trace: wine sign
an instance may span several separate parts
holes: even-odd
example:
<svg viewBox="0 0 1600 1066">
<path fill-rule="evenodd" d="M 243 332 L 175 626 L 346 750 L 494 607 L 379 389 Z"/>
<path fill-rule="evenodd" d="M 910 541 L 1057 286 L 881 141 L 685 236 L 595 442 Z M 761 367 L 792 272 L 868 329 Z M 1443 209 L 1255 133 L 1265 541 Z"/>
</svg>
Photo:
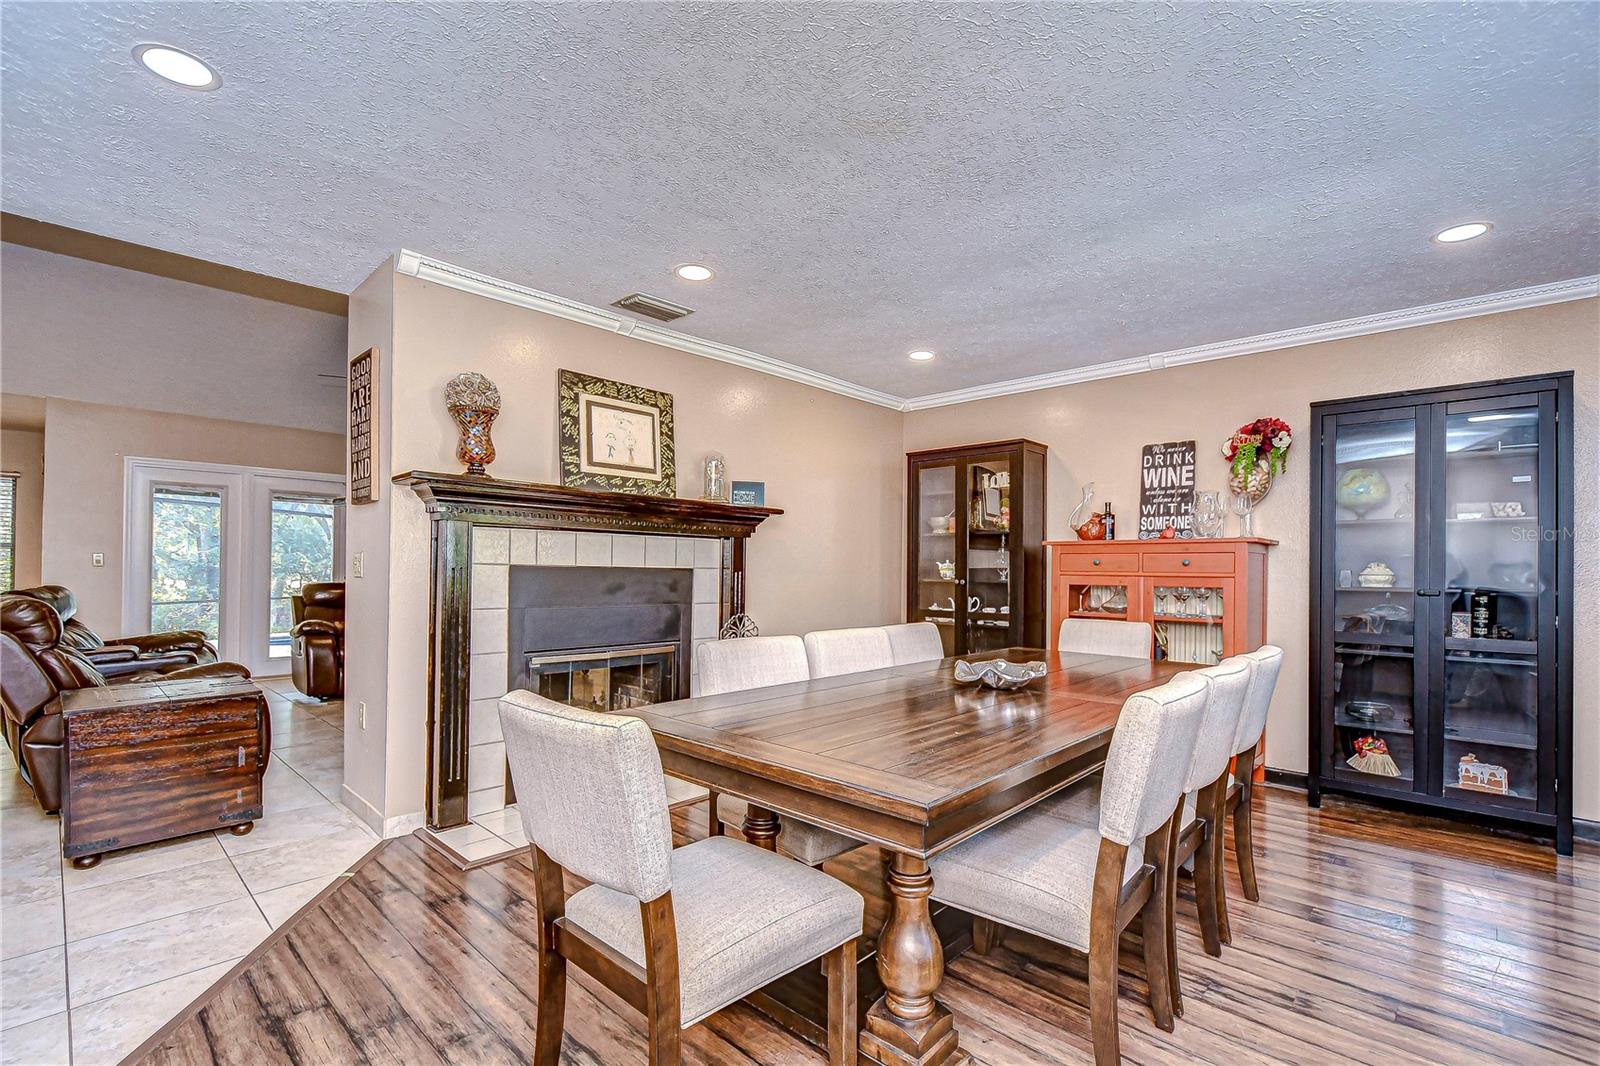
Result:
<svg viewBox="0 0 1600 1066">
<path fill-rule="evenodd" d="M 378 489 L 373 477 L 376 446 L 374 430 L 375 417 L 377 348 L 372 348 L 355 357 L 350 363 L 348 380 L 349 402 L 349 498 L 352 505 L 376 502 Z"/>
<path fill-rule="evenodd" d="M 1175 528 L 1177 537 L 1188 539 L 1194 536 L 1194 502 L 1196 441 L 1191 440 L 1148 445 L 1143 448 L 1141 462 L 1141 487 L 1138 539 L 1156 539 L 1169 525 Z"/>
</svg>

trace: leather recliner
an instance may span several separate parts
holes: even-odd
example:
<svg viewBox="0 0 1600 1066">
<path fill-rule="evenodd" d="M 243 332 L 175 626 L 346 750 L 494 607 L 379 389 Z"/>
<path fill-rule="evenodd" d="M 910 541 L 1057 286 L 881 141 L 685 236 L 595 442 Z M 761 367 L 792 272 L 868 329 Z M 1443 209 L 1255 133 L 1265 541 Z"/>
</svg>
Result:
<svg viewBox="0 0 1600 1066">
<path fill-rule="evenodd" d="M 108 685 L 106 677 L 77 649 L 66 642 L 62 619 L 51 605 L 34 596 L 12 593 L 0 597 L 0 708 L 3 712 L 5 738 L 41 808 L 50 813 L 60 809 L 65 785 L 65 724 L 62 719 L 60 695 L 71 690 Z M 213 662 L 160 672 L 149 670 L 119 677 L 119 683 L 227 676 L 250 678 L 250 670 L 237 663 Z M 263 723 L 263 768 L 270 750 L 270 715 Z"/>
<path fill-rule="evenodd" d="M 78 607 L 75 594 L 62 585 L 43 585 L 13 593 L 41 600 L 53 608 L 63 623 L 63 643 L 76 650 L 107 678 L 116 678 L 133 673 L 154 670 L 165 673 L 195 665 L 214 663 L 218 658 L 215 648 L 203 633 L 196 631 L 178 631 L 123 637 L 107 642 L 77 617 Z"/>
<path fill-rule="evenodd" d="M 306 583 L 291 601 L 294 624 L 292 630 L 291 665 L 294 684 L 303 694 L 325 700 L 344 696 L 344 607 L 345 587 L 343 583 Z"/>
</svg>

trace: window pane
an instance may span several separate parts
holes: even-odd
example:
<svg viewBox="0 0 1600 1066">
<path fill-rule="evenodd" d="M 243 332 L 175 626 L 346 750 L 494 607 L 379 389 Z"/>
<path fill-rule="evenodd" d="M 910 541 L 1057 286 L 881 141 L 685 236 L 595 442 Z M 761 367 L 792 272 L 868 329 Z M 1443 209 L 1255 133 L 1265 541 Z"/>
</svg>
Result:
<svg viewBox="0 0 1600 1066">
<path fill-rule="evenodd" d="M 220 621 L 222 500 L 220 492 L 178 488 L 155 488 L 152 498 L 151 627 L 153 631 L 199 630 L 212 640 L 218 639 Z"/>
<path fill-rule="evenodd" d="M 5 474 L 0 476 L 0 592 L 13 591 L 15 578 L 14 569 L 15 535 L 15 500 L 17 480 L 15 475 Z"/>
<path fill-rule="evenodd" d="M 271 576 L 269 632 L 270 655 L 275 658 L 289 655 L 290 633 L 293 623 L 291 599 L 305 583 L 332 581 L 334 574 L 334 528 L 335 502 L 327 500 L 275 496 L 272 501 L 271 538 Z"/>
</svg>

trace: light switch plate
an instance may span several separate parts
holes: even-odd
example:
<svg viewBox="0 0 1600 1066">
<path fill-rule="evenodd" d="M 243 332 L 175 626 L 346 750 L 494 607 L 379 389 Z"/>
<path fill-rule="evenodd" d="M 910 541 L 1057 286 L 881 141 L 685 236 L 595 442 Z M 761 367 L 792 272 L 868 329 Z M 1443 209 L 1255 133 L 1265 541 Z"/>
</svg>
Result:
<svg viewBox="0 0 1600 1066">
<path fill-rule="evenodd" d="M 354 552 L 351 558 L 351 576 L 354 578 L 364 578 L 364 552 Z"/>
<path fill-rule="evenodd" d="M 105 555 L 101 552 L 96 552 L 92 554 L 92 566 L 97 567 L 103 567 L 105 564 Z"/>
</svg>

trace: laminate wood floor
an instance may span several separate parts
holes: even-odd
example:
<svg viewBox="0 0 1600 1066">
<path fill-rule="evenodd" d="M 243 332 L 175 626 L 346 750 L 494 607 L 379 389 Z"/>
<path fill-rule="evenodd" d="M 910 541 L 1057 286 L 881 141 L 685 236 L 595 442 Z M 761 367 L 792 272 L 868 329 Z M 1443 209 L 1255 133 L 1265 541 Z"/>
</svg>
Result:
<svg viewBox="0 0 1600 1066">
<path fill-rule="evenodd" d="M 1256 792 L 1261 903 L 1244 902 L 1229 864 L 1233 944 L 1216 960 L 1200 951 L 1192 894 L 1180 888 L 1180 960 L 1187 1010 L 1171 1035 L 1149 1021 L 1137 952 L 1124 951 L 1121 1009 L 1124 1059 L 1131 1063 L 1595 1063 L 1600 1056 L 1600 849 L 1581 843 L 1575 858 L 1558 859 L 1549 848 L 1334 799 L 1312 812 L 1299 794 L 1267 788 Z M 145 1063 L 514 1063 L 532 1057 L 535 979 L 533 873 L 523 858 L 462 873 L 410 837 L 387 842 L 333 892 L 289 923 L 261 955 L 221 981 L 135 1058 Z M 1012 932 L 991 956 L 964 955 L 951 964 L 941 995 L 955 1013 L 964 1044 L 978 1062 L 998 1066 L 1092 1061 L 1083 960 L 1038 939 Z M 641 1019 L 574 967 L 563 1063 L 620 1066 L 646 1061 Z M 684 1034 L 688 1063 L 817 1063 L 822 1054 L 742 1003 Z M 827 867 L 859 887 L 875 886 L 877 854 L 863 849 Z M 704 834 L 702 805 L 673 815 L 682 841 Z M 881 900 L 869 894 L 869 911 L 881 916 Z"/>
</svg>

